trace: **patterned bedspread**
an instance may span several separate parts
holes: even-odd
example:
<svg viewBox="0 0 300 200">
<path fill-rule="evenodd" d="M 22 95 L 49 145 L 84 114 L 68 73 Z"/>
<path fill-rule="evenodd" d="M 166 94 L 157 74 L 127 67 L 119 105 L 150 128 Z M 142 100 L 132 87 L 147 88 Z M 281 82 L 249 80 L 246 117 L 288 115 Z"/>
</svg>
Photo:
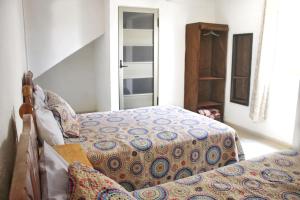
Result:
<svg viewBox="0 0 300 200">
<path fill-rule="evenodd" d="M 141 200 L 164 200 L 168 199 L 177 200 L 183 199 L 186 200 L 230 200 L 275 200 L 279 199 L 286 200 L 300 200 L 300 156 L 298 152 L 293 152 L 288 152 L 279 153 L 266 157 L 262 157 L 255 160 L 246 161 L 220 168 L 215 170 L 172 182 L 153 187 L 135 191 L 133 193 L 136 199 Z"/>
<path fill-rule="evenodd" d="M 164 183 L 186 177 L 243 160 L 244 156 L 237 136 L 234 130 L 226 125 L 195 113 L 173 106 L 158 106 L 121 111 L 100 113 L 92 113 L 80 115 L 81 127 L 80 134 L 80 138 L 72 138 L 66 139 L 66 143 L 80 143 L 86 152 L 93 167 L 118 182 L 128 190 L 131 191 Z"/>
</svg>

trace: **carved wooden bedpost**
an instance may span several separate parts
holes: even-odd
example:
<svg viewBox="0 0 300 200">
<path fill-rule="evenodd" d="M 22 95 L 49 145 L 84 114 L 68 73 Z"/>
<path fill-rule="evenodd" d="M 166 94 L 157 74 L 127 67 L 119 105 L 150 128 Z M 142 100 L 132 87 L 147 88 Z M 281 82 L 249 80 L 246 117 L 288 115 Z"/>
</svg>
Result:
<svg viewBox="0 0 300 200">
<path fill-rule="evenodd" d="M 33 114 L 33 92 L 34 88 L 32 79 L 33 77 L 33 73 L 30 71 L 26 72 L 23 77 L 22 84 L 23 103 L 21 106 L 19 110 L 19 114 L 22 119 L 23 117 L 23 115 L 26 114 Z"/>
</svg>

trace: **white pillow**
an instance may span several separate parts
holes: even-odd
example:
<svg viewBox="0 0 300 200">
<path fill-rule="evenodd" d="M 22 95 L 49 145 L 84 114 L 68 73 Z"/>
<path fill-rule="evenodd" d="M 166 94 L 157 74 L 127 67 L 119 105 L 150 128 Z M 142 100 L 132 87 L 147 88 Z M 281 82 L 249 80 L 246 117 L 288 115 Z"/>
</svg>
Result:
<svg viewBox="0 0 300 200">
<path fill-rule="evenodd" d="M 42 195 L 42 199 L 48 200 L 61 199 L 67 199 L 68 185 L 68 163 L 49 145 L 45 142 L 44 143 L 44 147 L 41 155 L 40 162 L 41 179 Z"/>
<path fill-rule="evenodd" d="M 63 135 L 56 120 L 55 119 L 52 112 L 51 111 L 44 108 L 41 108 L 36 110 L 36 117 L 37 127 L 39 134 L 38 134 L 41 141 L 45 141 L 49 144 L 53 146 L 54 145 L 60 145 L 64 144 L 64 140 Z"/>
<path fill-rule="evenodd" d="M 39 85 L 35 85 L 34 88 L 35 86 L 35 90 L 33 94 L 34 97 L 35 109 L 43 108 L 47 106 L 46 103 L 46 96 L 43 90 Z"/>
</svg>

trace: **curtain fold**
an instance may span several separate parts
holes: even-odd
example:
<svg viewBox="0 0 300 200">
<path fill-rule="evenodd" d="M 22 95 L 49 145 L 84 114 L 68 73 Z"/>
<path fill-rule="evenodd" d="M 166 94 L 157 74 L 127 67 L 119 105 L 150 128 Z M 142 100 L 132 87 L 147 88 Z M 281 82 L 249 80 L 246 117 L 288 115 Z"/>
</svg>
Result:
<svg viewBox="0 0 300 200">
<path fill-rule="evenodd" d="M 262 25 L 260 34 L 256 65 L 254 77 L 254 81 L 251 99 L 250 108 L 250 117 L 253 121 L 257 122 L 265 120 L 267 116 L 268 98 L 269 95 L 270 85 L 275 66 L 276 54 L 277 32 L 278 1 L 279 0 L 265 0 L 264 7 L 264 11 L 262 19 Z"/>
</svg>

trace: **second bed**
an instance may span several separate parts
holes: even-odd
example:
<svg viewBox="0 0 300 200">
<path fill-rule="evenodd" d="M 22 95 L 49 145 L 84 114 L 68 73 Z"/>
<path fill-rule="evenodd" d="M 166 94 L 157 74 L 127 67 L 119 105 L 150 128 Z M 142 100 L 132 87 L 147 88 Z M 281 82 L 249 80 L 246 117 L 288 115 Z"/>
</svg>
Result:
<svg viewBox="0 0 300 200">
<path fill-rule="evenodd" d="M 80 143 L 87 155 L 94 168 L 118 182 L 129 191 L 144 188 L 179 179 L 237 162 L 244 159 L 243 152 L 237 135 L 235 130 L 224 124 L 208 118 L 175 106 L 158 106 L 111 112 L 82 114 L 79 116 L 81 127 L 79 138 L 69 138 L 64 141 L 67 143 Z"/>
</svg>

